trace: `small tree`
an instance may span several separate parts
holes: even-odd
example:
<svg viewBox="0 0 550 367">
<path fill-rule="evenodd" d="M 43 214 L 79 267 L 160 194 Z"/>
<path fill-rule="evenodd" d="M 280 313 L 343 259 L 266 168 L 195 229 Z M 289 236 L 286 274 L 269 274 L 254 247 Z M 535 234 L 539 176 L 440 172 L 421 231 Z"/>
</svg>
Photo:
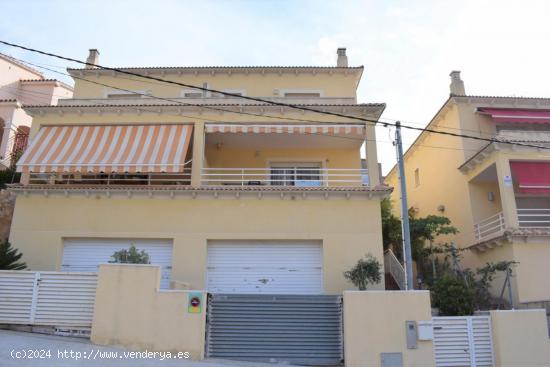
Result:
<svg viewBox="0 0 550 367">
<path fill-rule="evenodd" d="M 474 310 L 474 305 L 475 289 L 467 284 L 467 282 L 462 278 L 451 273 L 447 273 L 439 277 L 434 283 L 431 289 L 432 304 L 439 309 L 440 316 L 459 316 L 472 315 Z"/>
<path fill-rule="evenodd" d="M 373 256 L 371 254 L 367 254 L 364 258 L 359 259 L 357 263 L 351 270 L 344 272 L 344 276 L 347 280 L 351 282 L 357 287 L 361 290 L 366 290 L 369 283 L 376 284 L 380 282 L 381 278 L 381 265 L 379 261 Z"/>
<path fill-rule="evenodd" d="M 17 249 L 11 247 L 11 244 L 7 241 L 2 241 L 0 244 L 0 270 L 21 270 L 26 268 L 26 263 L 22 262 L 17 262 L 22 258 L 22 253 L 18 253 Z"/>
<path fill-rule="evenodd" d="M 149 264 L 150 260 L 149 256 L 144 250 L 138 251 L 134 245 L 131 245 L 128 250 L 124 249 L 115 252 L 112 256 L 112 263 L 120 263 L 141 264 Z"/>
</svg>

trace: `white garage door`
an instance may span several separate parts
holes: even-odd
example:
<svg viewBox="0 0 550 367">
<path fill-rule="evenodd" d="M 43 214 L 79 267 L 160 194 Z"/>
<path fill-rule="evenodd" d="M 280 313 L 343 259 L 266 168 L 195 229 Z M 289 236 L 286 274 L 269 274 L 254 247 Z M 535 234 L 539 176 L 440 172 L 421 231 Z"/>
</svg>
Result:
<svg viewBox="0 0 550 367">
<path fill-rule="evenodd" d="M 109 262 L 114 252 L 123 249 L 128 249 L 132 244 L 139 250 L 143 250 L 149 255 L 151 264 L 161 266 L 162 270 L 161 288 L 169 288 L 172 264 L 172 244 L 169 240 L 133 239 L 69 239 L 64 241 L 64 246 L 62 264 L 62 271 L 85 272 L 94 272 L 98 271 L 98 265 Z"/>
<path fill-rule="evenodd" d="M 254 293 L 277 294 L 320 294 L 324 292 L 323 286 L 322 247 L 320 241 L 210 241 L 208 245 L 208 268 L 207 277 L 208 291 L 214 293 Z"/>
</svg>

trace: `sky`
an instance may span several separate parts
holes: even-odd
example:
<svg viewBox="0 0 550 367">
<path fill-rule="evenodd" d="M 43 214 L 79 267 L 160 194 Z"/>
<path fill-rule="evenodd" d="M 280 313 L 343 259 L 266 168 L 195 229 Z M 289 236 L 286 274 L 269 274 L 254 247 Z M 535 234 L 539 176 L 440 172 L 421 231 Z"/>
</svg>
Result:
<svg viewBox="0 0 550 367">
<path fill-rule="evenodd" d="M 190 1 L 162 0 L 58 1 L 0 0 L 3 16 L 0 25 L 0 39 L 84 60 L 90 47 L 100 49 L 100 63 L 109 66 L 295 65 L 335 66 L 337 47 L 347 47 L 350 66 L 364 65 L 365 69 L 358 91 L 358 103 L 384 102 L 388 104 L 382 118 L 424 127 L 449 96 L 449 73 L 453 70 L 461 70 L 468 95 L 531 96 L 550 97 L 550 24 L 548 20 L 550 1 L 466 0 L 369 1 L 277 0 Z M 395 150 L 391 143 L 395 130 L 381 127 L 377 130 L 378 154 L 385 174 L 395 165 Z M 0 51 L 31 62 L 57 67 L 75 66 L 58 60 L 0 45 Z M 417 136 L 416 132 L 404 131 L 405 149 Z M 45 71 L 46 76 L 61 79 L 60 75 Z"/>
</svg>

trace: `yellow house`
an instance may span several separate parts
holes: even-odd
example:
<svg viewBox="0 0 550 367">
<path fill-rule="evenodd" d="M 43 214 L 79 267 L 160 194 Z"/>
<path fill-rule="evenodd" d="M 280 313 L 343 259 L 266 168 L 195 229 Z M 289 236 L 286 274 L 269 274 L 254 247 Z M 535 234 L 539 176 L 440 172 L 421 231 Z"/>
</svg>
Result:
<svg viewBox="0 0 550 367">
<path fill-rule="evenodd" d="M 505 260 L 518 262 L 512 278 L 512 296 L 515 307 L 527 307 L 532 303 L 540 304 L 550 300 L 550 288 L 547 283 L 550 273 L 548 262 L 550 258 L 550 150 L 512 144 L 496 143 L 427 132 L 423 132 L 405 154 L 405 170 L 410 207 L 420 216 L 435 214 L 447 216 L 460 231 L 453 239 L 459 248 L 465 248 L 463 265 L 474 269 L 487 263 Z M 459 71 L 452 71 L 451 76 L 451 95 L 428 125 L 430 129 L 504 141 L 549 147 L 550 135 L 550 99 L 538 98 L 476 96 L 467 95 Z M 395 208 L 399 202 L 398 173 L 395 166 L 384 180 L 397 190 L 392 195 Z M 505 278 L 502 274 L 493 284 L 492 291 L 496 296 L 500 295 Z M 508 291 L 504 291 L 504 297 L 508 299 Z"/>
<path fill-rule="evenodd" d="M 32 144 L 17 166 L 23 174 L 22 183 L 10 188 L 17 196 L 10 240 L 21 251 L 30 270 L 96 271 L 98 264 L 108 262 L 115 251 L 133 245 L 148 252 L 152 263 L 162 265 L 162 286 L 195 289 L 226 293 L 335 294 L 354 287 L 342 275 L 368 252 L 383 260 L 379 203 L 391 190 L 380 185 L 373 123 L 306 111 L 306 107 L 377 120 L 386 105 L 357 103 L 356 92 L 364 67 L 348 67 L 344 48 L 335 67 L 156 67 L 122 68 L 139 74 L 206 88 L 202 90 L 127 75 L 98 68 L 69 69 L 75 81 L 74 98 L 59 101 L 57 106 L 35 105 L 24 108 L 34 117 L 31 132 Z M 304 106 L 304 110 L 241 99 L 241 95 Z M 366 141 L 367 170 L 361 167 L 361 149 Z M 88 61 L 98 63 L 99 52 L 91 49 Z M 384 281 L 372 287 L 384 290 Z M 213 93 L 210 89 L 230 94 Z"/>
</svg>

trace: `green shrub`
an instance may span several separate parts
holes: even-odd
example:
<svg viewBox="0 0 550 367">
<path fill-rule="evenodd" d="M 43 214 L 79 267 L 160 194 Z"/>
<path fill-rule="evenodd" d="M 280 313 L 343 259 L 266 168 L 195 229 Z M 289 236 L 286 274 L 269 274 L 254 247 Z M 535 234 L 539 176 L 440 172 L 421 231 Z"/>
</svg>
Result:
<svg viewBox="0 0 550 367">
<path fill-rule="evenodd" d="M 366 290 L 369 283 L 374 284 L 379 283 L 381 279 L 381 269 L 382 265 L 380 263 L 375 257 L 368 253 L 365 258 L 360 259 L 354 267 L 350 270 L 345 272 L 344 276 L 347 280 L 351 282 L 357 287 L 361 290 Z"/>
<path fill-rule="evenodd" d="M 149 264 L 150 262 L 149 256 L 144 250 L 138 251 L 134 245 L 131 245 L 128 250 L 124 249 L 115 252 L 112 256 L 112 263 L 120 263 L 141 264 Z"/>
<path fill-rule="evenodd" d="M 475 288 L 469 286 L 464 279 L 455 275 L 447 273 L 438 278 L 434 283 L 431 289 L 432 304 L 439 309 L 440 315 L 445 316 L 459 316 L 472 315 L 474 311 L 474 306 Z"/>
</svg>

